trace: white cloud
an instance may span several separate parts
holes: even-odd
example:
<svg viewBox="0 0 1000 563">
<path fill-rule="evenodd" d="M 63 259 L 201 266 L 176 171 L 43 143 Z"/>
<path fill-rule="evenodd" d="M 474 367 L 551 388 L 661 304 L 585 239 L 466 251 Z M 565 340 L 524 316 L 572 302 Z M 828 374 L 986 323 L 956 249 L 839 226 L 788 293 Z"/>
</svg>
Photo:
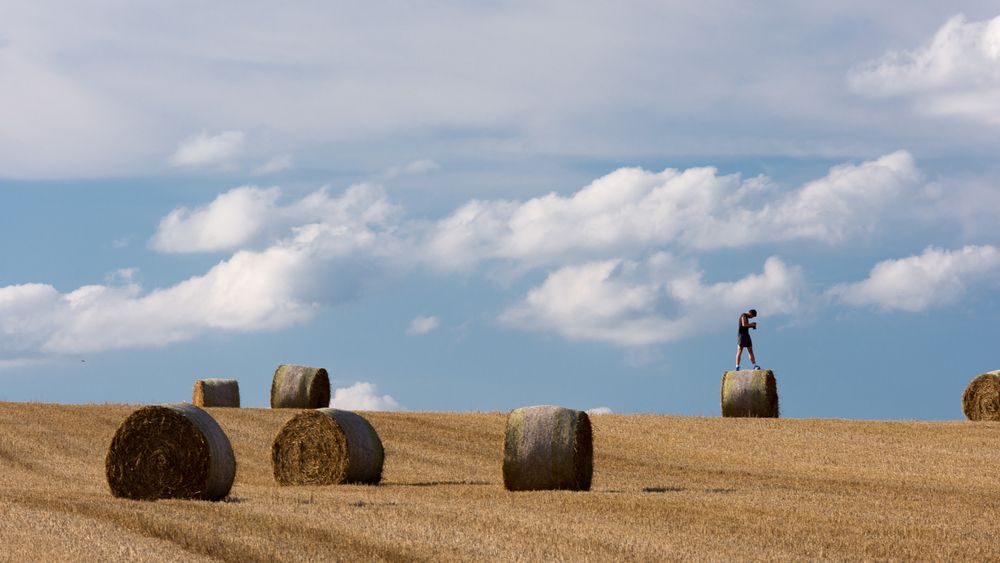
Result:
<svg viewBox="0 0 1000 563">
<path fill-rule="evenodd" d="M 836 285 L 827 292 L 832 298 L 853 306 L 873 306 L 888 310 L 919 312 L 952 304 L 964 295 L 970 286 L 992 282 L 1000 272 L 1000 250 L 993 246 L 967 246 L 955 251 L 927 248 L 922 254 L 905 258 L 880 262 L 872 268 L 867 279 L 856 283 Z"/>
<path fill-rule="evenodd" d="M 850 87 L 857 93 L 876 98 L 903 97 L 912 99 L 915 110 L 928 115 L 958 116 L 1000 125 L 1000 15 L 988 21 L 967 22 L 962 14 L 951 18 L 937 31 L 929 43 L 911 51 L 891 52 L 879 58 L 862 63 L 848 73 Z"/>
<path fill-rule="evenodd" d="M 227 131 L 211 137 L 205 130 L 180 142 L 170 161 L 174 166 L 194 167 L 232 164 L 242 151 L 245 141 L 244 134 L 240 131 Z"/>
<path fill-rule="evenodd" d="M 523 202 L 504 200 L 470 202 L 434 225 L 426 249 L 434 263 L 449 269 L 466 269 L 485 259 L 510 260 L 532 265 L 590 256 L 612 255 L 659 245 L 676 244 L 695 249 L 737 247 L 793 240 L 814 240 L 832 245 L 875 230 L 886 212 L 898 212 L 908 193 L 917 191 L 920 175 L 909 152 L 899 151 L 859 164 L 845 164 L 831 168 L 827 175 L 784 194 L 765 177 L 743 180 L 737 175 L 719 175 L 714 168 L 668 169 L 658 173 L 624 167 L 596 180 L 568 198 L 553 193 Z"/>
<path fill-rule="evenodd" d="M 661 252 L 642 263 L 619 260 L 598 261 L 563 267 L 548 275 L 542 285 L 530 290 L 522 301 L 504 311 L 498 319 L 505 325 L 526 330 L 555 332 L 568 339 L 605 342 L 626 347 L 642 346 L 677 340 L 719 328 L 732 321 L 732 312 L 755 307 L 765 316 L 796 313 L 805 290 L 805 282 L 800 269 L 786 265 L 776 257 L 767 258 L 762 273 L 749 275 L 737 281 L 703 284 L 701 272 Z"/>
<path fill-rule="evenodd" d="M 922 199 L 922 221 L 960 216 L 967 206 L 930 208 L 927 202 L 948 199 L 947 193 L 922 186 L 911 155 L 901 151 L 866 162 L 832 167 L 827 175 L 793 190 L 782 190 L 763 177 L 745 180 L 704 168 L 654 173 L 634 168 L 619 169 L 566 198 L 553 194 L 525 201 L 472 201 L 439 222 L 406 222 L 380 186 L 360 183 L 335 196 L 325 188 L 291 199 L 279 188 L 237 187 L 201 207 L 175 209 L 163 218 L 149 245 L 163 252 L 239 251 L 204 273 L 170 286 L 146 290 L 138 283 L 136 270 L 120 270 L 102 285 L 89 285 L 64 293 L 45 283 L 0 287 L 0 357 L 155 346 L 187 340 L 209 331 L 276 330 L 309 320 L 319 307 L 354 297 L 362 284 L 383 274 L 376 268 L 473 267 L 487 263 L 513 265 L 518 273 L 544 266 L 547 278 L 500 314 L 500 322 L 517 329 L 554 332 L 569 339 L 606 342 L 633 350 L 714 330 L 731 322 L 732 311 L 755 307 L 764 315 L 795 314 L 806 294 L 803 272 L 772 256 L 760 272 L 730 282 L 708 281 L 693 261 L 658 251 L 670 247 L 681 257 L 717 248 L 800 240 L 837 244 L 872 232 L 894 217 L 911 219 L 912 199 Z M 858 305 L 874 300 L 888 266 L 878 266 L 868 282 L 839 286 L 830 295 Z M 405 332 L 416 335 L 436 330 L 441 320 L 429 316 L 414 318 Z M 921 300 L 904 292 L 884 307 L 914 310 L 924 306 Z M 944 296 L 960 293 L 949 277 L 937 281 Z M 959 270 L 961 281 L 976 273 L 968 264 Z"/>
<path fill-rule="evenodd" d="M 287 154 L 274 157 L 258 167 L 252 172 L 256 175 L 263 175 L 270 174 L 289 169 L 294 165 L 294 158 L 290 155 Z"/>
<path fill-rule="evenodd" d="M 248 331 L 280 329 L 309 320 L 320 306 L 346 298 L 356 281 L 345 265 L 360 254 L 366 262 L 386 253 L 382 232 L 371 224 L 390 212 L 379 190 L 356 185 L 337 198 L 332 198 L 322 189 L 294 202 L 286 211 L 294 215 L 306 209 L 333 222 L 320 221 L 292 227 L 290 235 L 259 250 L 240 250 L 206 272 L 165 288 L 146 291 L 135 281 L 137 271 L 128 268 L 114 272 L 105 285 L 87 285 L 64 294 L 47 284 L 28 284 L 0 287 L 0 353 L 42 353 L 56 354 L 140 347 L 157 347 L 191 339 L 208 331 Z M 188 213 L 168 226 L 172 237 L 164 237 L 173 250 L 215 248 L 242 241 L 254 228 L 227 241 L 223 235 L 214 236 L 218 223 L 238 225 L 241 215 L 226 210 L 256 210 L 261 197 L 268 206 L 274 202 L 271 192 L 240 188 L 223 195 L 207 208 Z"/>
<path fill-rule="evenodd" d="M 438 328 L 440 324 L 439 318 L 435 316 L 422 316 L 412 319 L 406 331 L 406 334 L 411 335 L 424 335 Z"/>
<path fill-rule="evenodd" d="M 383 176 L 390 178 L 407 175 L 417 175 L 440 169 L 440 165 L 435 161 L 427 159 L 421 159 L 413 161 L 401 166 L 394 166 L 387 169 L 383 172 Z"/>
<path fill-rule="evenodd" d="M 220 195 L 210 205 L 192 210 L 185 207 L 175 209 L 161 220 L 157 232 L 150 243 L 153 248 L 163 252 L 200 252 L 226 250 L 240 247 L 248 242 L 263 229 L 273 214 L 276 202 L 281 193 L 278 188 L 264 189 L 247 186 L 233 189 Z"/>
<path fill-rule="evenodd" d="M 596 407 L 589 409 L 585 411 L 587 414 L 592 416 L 597 415 L 613 414 L 613 410 L 608 407 L 600 406 L 602 407 Z"/>
<path fill-rule="evenodd" d="M 63 295 L 50 285 L 34 284 L 0 287 L 0 330 L 5 336 L 1 349 L 17 352 L 39 351 L 59 354 L 139 347 L 158 347 L 191 339 L 209 330 L 241 331 L 278 329 L 308 320 L 317 306 L 301 299 L 302 279 L 308 272 L 310 254 L 306 248 L 287 245 L 273 247 L 261 252 L 240 252 L 200 276 L 195 276 L 173 286 L 145 293 L 138 284 L 84 286 Z"/>
<path fill-rule="evenodd" d="M 332 197 L 328 189 L 320 189 L 286 205 L 277 203 L 283 193 L 280 188 L 263 189 L 251 186 L 238 187 L 220 195 L 207 206 L 191 209 L 184 207 L 173 210 L 161 220 L 157 232 L 151 240 L 151 247 L 164 252 L 185 253 L 227 250 L 244 247 L 269 232 L 276 231 L 284 235 L 289 230 L 297 231 L 298 236 L 311 236 L 319 243 L 323 241 L 341 241 L 353 234 L 368 237 L 374 236 L 374 231 L 384 229 L 400 210 L 390 202 L 384 190 L 379 186 L 368 184 L 355 184 L 338 197 Z"/>
<path fill-rule="evenodd" d="M 348 387 L 336 389 L 330 403 L 330 407 L 346 410 L 387 411 L 401 410 L 401 405 L 390 395 L 379 395 L 376 384 L 365 382 L 357 382 Z"/>
</svg>

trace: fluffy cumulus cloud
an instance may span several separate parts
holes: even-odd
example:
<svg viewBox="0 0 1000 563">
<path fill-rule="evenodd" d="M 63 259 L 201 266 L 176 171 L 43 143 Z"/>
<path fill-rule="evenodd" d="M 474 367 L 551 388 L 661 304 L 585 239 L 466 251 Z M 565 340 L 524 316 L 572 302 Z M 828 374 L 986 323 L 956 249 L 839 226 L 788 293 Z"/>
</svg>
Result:
<svg viewBox="0 0 1000 563">
<path fill-rule="evenodd" d="M 411 335 L 425 335 L 438 328 L 440 324 L 439 318 L 435 316 L 421 316 L 413 319 L 410 323 L 406 331 L 406 334 Z"/>
<path fill-rule="evenodd" d="M 856 93 L 877 98 L 904 97 L 912 99 L 916 110 L 929 115 L 947 115 L 964 117 L 1000 125 L 1000 15 L 990 20 L 969 22 L 963 16 L 959 15 L 948 20 L 927 44 L 910 51 L 891 52 L 879 58 L 868 61 L 852 69 L 848 75 L 849 84 Z"/>
<path fill-rule="evenodd" d="M 854 306 L 872 306 L 887 310 L 917 312 L 946 306 L 958 300 L 972 287 L 984 284 L 996 285 L 995 279 L 1000 272 L 1000 251 L 995 246 L 968 246 L 952 251 L 928 247 L 922 254 L 899 259 L 884 260 L 875 265 L 866 279 L 856 283 L 837 285 L 829 290 L 829 295 L 840 302 Z"/>
<path fill-rule="evenodd" d="M 668 169 L 658 173 L 635 168 L 620 168 L 567 197 L 552 194 L 522 202 L 506 200 L 469 202 L 435 225 L 427 245 L 428 254 L 443 268 L 466 269 L 485 259 L 509 260 L 531 265 L 596 255 L 613 255 L 633 249 L 673 244 L 692 249 L 704 250 L 806 239 L 834 245 L 858 234 L 874 231 L 885 212 L 895 208 L 919 187 L 920 174 L 911 155 L 903 150 L 858 164 L 845 164 L 832 168 L 826 176 L 784 193 L 764 176 L 742 181 L 738 175 L 719 175 L 715 168 Z"/>
<path fill-rule="evenodd" d="M 321 307 L 353 298 L 364 284 L 385 272 L 423 269 L 443 276 L 454 270 L 487 271 L 499 265 L 518 276 L 530 271 L 545 278 L 518 298 L 498 316 L 503 325 L 521 330 L 551 332 L 573 340 L 598 341 L 634 350 L 715 330 L 731 321 L 732 311 L 755 307 L 767 316 L 797 313 L 809 297 L 803 271 L 773 255 L 758 273 L 739 272 L 720 281 L 702 270 L 697 258 L 714 250 L 802 241 L 835 246 L 872 235 L 895 217 L 912 221 L 916 208 L 922 221 L 963 216 L 964 208 L 929 205 L 940 199 L 953 200 L 950 189 L 925 187 L 911 155 L 901 150 L 869 161 L 833 166 L 826 175 L 788 190 L 763 177 L 744 179 L 705 168 L 651 172 L 636 168 L 620 169 L 567 196 L 552 194 L 524 201 L 470 201 L 438 221 L 407 219 L 379 185 L 357 184 L 338 194 L 325 188 L 292 197 L 281 188 L 237 187 L 202 205 L 175 209 L 162 218 L 149 246 L 161 252 L 233 252 L 206 272 L 162 288 L 143 289 L 133 271 L 121 271 L 108 281 L 63 292 L 46 283 L 24 283 L 0 288 L 0 360 L 12 361 L 41 355 L 168 345 L 211 331 L 275 330 L 308 321 Z M 917 310 L 959 298 L 966 287 L 995 271 L 996 251 L 993 247 L 970 247 L 959 252 L 928 250 L 924 255 L 878 264 L 867 281 L 836 286 L 827 295 L 848 305 Z M 405 331 L 418 336 L 439 328 L 437 316 L 415 317 Z"/>
<path fill-rule="evenodd" d="M 587 414 L 592 416 L 597 415 L 613 414 L 613 410 L 608 407 L 600 406 L 602 407 L 596 407 L 588 409 L 585 411 Z"/>
<path fill-rule="evenodd" d="M 550 274 L 541 285 L 530 290 L 522 301 L 504 311 L 499 320 L 506 325 L 527 330 L 555 332 L 569 339 L 604 342 L 622 346 L 643 346 L 677 340 L 719 328 L 731 320 L 732 311 L 754 307 L 768 315 L 792 314 L 798 310 L 805 290 L 804 276 L 799 268 L 786 265 L 778 258 L 767 258 L 762 272 L 731 282 L 704 283 L 702 272 L 662 252 L 641 263 L 619 260 L 593 261 L 561 268 Z"/>
<path fill-rule="evenodd" d="M 368 382 L 357 382 L 348 387 L 336 389 L 330 403 L 330 407 L 347 410 L 384 411 L 400 410 L 401 406 L 393 397 L 387 394 L 380 396 L 376 385 Z"/>
<path fill-rule="evenodd" d="M 0 288 L 0 330 L 5 336 L 2 349 L 15 353 L 35 351 L 59 354 L 137 347 L 156 347 L 190 339 L 209 330 L 230 330 L 237 331 L 279 329 L 305 320 L 311 316 L 315 306 L 298 298 L 302 288 L 297 280 L 308 271 L 310 252 L 305 246 L 289 244 L 270 248 L 262 252 L 241 251 L 202 275 L 192 277 L 171 287 L 144 292 L 138 284 L 88 285 L 63 294 L 48 284 L 25 284 Z"/>
<path fill-rule="evenodd" d="M 393 232 L 410 245 L 407 259 L 447 270 L 469 269 L 488 261 L 513 263 L 522 269 L 596 257 L 614 257 L 670 245 L 698 251 L 805 240 L 834 245 L 875 231 L 887 215 L 900 212 L 916 196 L 923 197 L 918 169 L 910 153 L 899 151 L 869 161 L 836 165 L 824 176 L 793 189 L 783 189 L 764 176 L 743 180 L 737 174 L 721 175 L 713 168 L 668 169 L 658 173 L 636 168 L 621 168 L 564 197 L 553 193 L 526 201 L 498 200 L 468 202 L 440 220 L 428 223 L 402 222 L 400 208 L 392 203 L 379 185 L 357 184 L 335 198 L 326 188 L 284 203 L 282 189 L 245 186 L 230 190 L 203 207 L 175 209 L 162 219 L 150 245 L 157 250 L 176 253 L 232 250 L 295 228 L 320 230 L 374 228 Z"/>
<path fill-rule="evenodd" d="M 256 250 L 239 250 L 204 273 L 167 287 L 147 291 L 134 281 L 134 270 L 119 271 L 108 284 L 84 286 L 63 294 L 49 284 L 23 284 L 0 287 L 0 353 L 13 357 L 27 357 L 36 352 L 59 354 L 126 348 L 163 346 L 193 338 L 208 331 L 245 331 L 281 329 L 308 320 L 321 305 L 344 298 L 343 281 L 330 274 L 329 267 L 362 254 L 365 260 L 379 255 L 382 232 L 373 222 L 385 213 L 384 201 L 377 192 L 358 186 L 333 199 L 323 189 L 295 202 L 334 222 L 318 221 L 292 227 L 289 234 Z M 168 223 L 175 236 L 158 239 L 161 244 L 173 243 L 172 249 L 201 250 L 235 243 L 217 230 L 216 220 L 239 225 L 240 213 L 267 223 L 259 208 L 274 204 L 274 192 L 239 189 L 222 195 L 211 205 Z M 248 228 L 235 237 L 242 242 L 256 230 Z"/>
<path fill-rule="evenodd" d="M 278 203 L 282 193 L 279 188 L 264 189 L 251 186 L 235 188 L 220 195 L 207 205 L 193 209 L 183 207 L 174 210 L 161 220 L 157 231 L 151 241 L 151 247 L 164 252 L 183 253 L 230 250 L 250 244 L 268 232 L 282 234 L 290 228 L 299 228 L 305 232 L 324 232 L 325 239 L 336 240 L 338 234 L 357 233 L 370 234 L 370 230 L 385 227 L 398 212 L 398 208 L 391 203 L 381 187 L 369 184 L 356 184 L 339 197 L 332 197 L 328 189 L 320 189 L 286 205 Z"/>
<path fill-rule="evenodd" d="M 151 242 L 151 247 L 164 252 L 199 252 L 225 250 L 236 248 L 248 242 L 270 221 L 280 191 L 276 188 L 262 189 L 251 187 L 239 187 L 220 195 L 209 205 L 192 210 L 185 207 L 174 210 L 161 220 L 158 230 Z"/>
<path fill-rule="evenodd" d="M 245 137 L 242 131 L 228 131 L 215 135 L 211 135 L 203 131 L 180 142 L 176 150 L 170 158 L 170 163 L 176 166 L 196 167 L 205 166 L 231 165 L 240 155 L 244 147 Z"/>
</svg>

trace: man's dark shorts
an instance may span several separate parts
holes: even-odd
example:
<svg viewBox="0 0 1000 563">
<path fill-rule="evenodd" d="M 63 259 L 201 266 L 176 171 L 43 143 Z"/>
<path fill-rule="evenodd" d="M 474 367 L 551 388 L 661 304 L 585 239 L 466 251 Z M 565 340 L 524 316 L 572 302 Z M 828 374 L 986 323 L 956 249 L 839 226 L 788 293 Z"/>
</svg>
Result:
<svg viewBox="0 0 1000 563">
<path fill-rule="evenodd" d="M 749 348 L 752 347 L 752 342 L 751 338 L 749 334 L 738 334 L 738 345 L 745 348 Z"/>
</svg>

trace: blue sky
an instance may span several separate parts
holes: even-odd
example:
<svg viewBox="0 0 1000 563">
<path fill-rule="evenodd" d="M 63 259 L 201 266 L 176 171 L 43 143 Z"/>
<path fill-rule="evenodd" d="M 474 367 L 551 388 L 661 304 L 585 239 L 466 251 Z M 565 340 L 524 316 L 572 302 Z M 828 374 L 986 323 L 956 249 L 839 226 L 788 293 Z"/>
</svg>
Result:
<svg viewBox="0 0 1000 563">
<path fill-rule="evenodd" d="M 145 403 L 186 400 L 197 377 L 237 377 L 245 406 L 266 406 L 271 375 L 279 362 L 325 366 L 332 375 L 337 407 L 370 409 L 499 410 L 540 403 L 628 412 L 717 415 L 720 374 L 733 365 L 737 316 L 751 306 L 761 311 L 754 343 L 760 364 L 776 370 L 784 415 L 796 417 L 959 419 L 961 391 L 973 376 L 997 368 L 994 320 L 1000 316 L 1000 239 L 993 224 L 1000 208 L 1000 14 L 993 3 L 845 2 L 823 7 L 778 2 L 762 7 L 722 1 L 695 5 L 520 3 L 334 6 L 305 2 L 292 9 L 264 3 L 171 3 L 168 9 L 118 2 L 38 3 L 0 7 L 0 400 Z"/>
</svg>

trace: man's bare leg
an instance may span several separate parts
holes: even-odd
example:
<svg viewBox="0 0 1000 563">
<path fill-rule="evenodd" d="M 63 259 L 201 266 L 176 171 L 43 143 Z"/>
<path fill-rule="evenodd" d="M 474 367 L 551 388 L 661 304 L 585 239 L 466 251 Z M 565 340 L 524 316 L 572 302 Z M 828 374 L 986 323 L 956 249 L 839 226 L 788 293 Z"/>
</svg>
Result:
<svg viewBox="0 0 1000 563">
<path fill-rule="evenodd" d="M 743 350 L 743 346 L 739 345 L 738 346 L 736 357 L 736 364 L 737 370 L 739 367 L 741 362 L 741 358 Z"/>
<path fill-rule="evenodd" d="M 749 358 L 752 364 L 755 366 L 757 365 L 752 347 L 752 346 L 746 348 L 749 355 Z"/>
</svg>

